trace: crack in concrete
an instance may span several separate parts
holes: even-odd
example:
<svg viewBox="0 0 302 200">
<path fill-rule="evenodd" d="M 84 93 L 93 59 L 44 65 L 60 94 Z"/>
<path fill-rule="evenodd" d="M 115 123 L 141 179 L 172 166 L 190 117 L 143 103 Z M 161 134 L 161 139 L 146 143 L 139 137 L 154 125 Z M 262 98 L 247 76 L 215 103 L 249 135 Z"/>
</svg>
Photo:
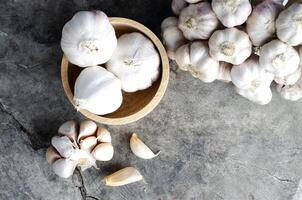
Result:
<svg viewBox="0 0 302 200">
<path fill-rule="evenodd" d="M 85 186 L 83 176 L 80 169 L 76 168 L 75 171 L 75 173 L 78 179 L 79 179 L 80 185 L 80 186 L 75 185 L 80 191 L 82 199 L 84 200 L 88 200 L 86 199 L 89 198 L 95 200 L 99 200 L 99 199 L 93 196 L 89 195 L 87 195 L 87 191 Z"/>
</svg>

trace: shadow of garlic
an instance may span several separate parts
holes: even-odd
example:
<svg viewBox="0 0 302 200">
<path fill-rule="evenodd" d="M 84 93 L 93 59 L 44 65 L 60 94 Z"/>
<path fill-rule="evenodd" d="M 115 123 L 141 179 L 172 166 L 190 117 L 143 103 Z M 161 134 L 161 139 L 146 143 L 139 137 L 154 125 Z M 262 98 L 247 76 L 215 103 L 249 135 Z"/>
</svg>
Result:
<svg viewBox="0 0 302 200">
<path fill-rule="evenodd" d="M 111 143 L 111 137 L 109 131 L 101 127 L 97 127 L 96 123 L 90 120 L 82 121 L 79 126 L 76 121 L 71 120 L 66 122 L 61 125 L 58 131 L 58 135 L 54 136 L 51 141 L 51 146 L 47 150 L 46 155 L 46 159 L 49 164 L 52 165 L 53 171 L 59 176 L 63 178 L 67 178 L 71 176 L 77 166 L 83 171 L 93 166 L 93 167 L 97 168 L 96 161 L 108 161 L 112 159 L 114 151 L 113 147 Z"/>
</svg>

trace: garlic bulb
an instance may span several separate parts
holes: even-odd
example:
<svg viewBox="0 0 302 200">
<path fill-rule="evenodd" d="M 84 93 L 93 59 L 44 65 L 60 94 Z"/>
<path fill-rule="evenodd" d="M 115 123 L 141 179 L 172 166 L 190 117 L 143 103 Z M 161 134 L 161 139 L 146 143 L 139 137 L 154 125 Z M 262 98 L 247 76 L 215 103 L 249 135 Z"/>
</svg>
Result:
<svg viewBox="0 0 302 200">
<path fill-rule="evenodd" d="M 74 101 L 77 109 L 85 109 L 95 114 L 100 115 L 111 113 L 118 109 L 122 103 L 122 98 L 121 83 L 119 79 L 115 77 L 112 73 L 103 68 L 99 66 L 95 66 L 93 67 L 89 67 L 81 71 L 81 72 L 76 81 L 74 91 Z"/>
<path fill-rule="evenodd" d="M 99 11 L 80 11 L 74 15 L 72 19 L 65 24 L 62 32 L 61 47 L 68 60 L 72 63 L 81 67 L 85 67 L 92 66 L 104 63 L 108 61 L 112 55 L 116 47 L 117 41 L 114 29 L 110 23 L 108 17 L 103 12 Z"/>
<path fill-rule="evenodd" d="M 287 100 L 294 101 L 296 101 L 302 98 L 302 79 L 300 76 L 300 79 L 293 85 L 284 85 L 278 84 L 277 87 L 277 91 L 280 93 L 281 97 Z"/>
<path fill-rule="evenodd" d="M 188 3 L 184 0 L 172 0 L 171 7 L 172 10 L 175 15 L 179 15 L 182 9 L 186 7 Z"/>
<path fill-rule="evenodd" d="M 171 26 L 173 27 L 169 27 L 163 30 L 162 34 L 163 40 L 163 42 L 166 48 L 167 52 L 169 58 L 173 60 L 175 59 L 175 52 L 177 49 L 179 47 L 186 43 L 186 41 L 181 30 L 176 26 Z"/>
<path fill-rule="evenodd" d="M 277 37 L 281 40 L 292 46 L 296 46 L 302 43 L 302 2 L 298 3 L 295 3 L 290 6 L 280 13 L 276 21 Z"/>
<path fill-rule="evenodd" d="M 157 80 L 159 73 L 160 57 L 152 42 L 142 34 L 137 32 L 132 32 L 134 33 L 125 34 L 118 38 L 118 44 L 116 49 L 110 60 L 106 63 L 107 69 L 117 76 L 121 81 L 122 89 L 127 92 L 134 92 L 139 90 L 143 90 L 151 86 L 153 82 Z"/>
<path fill-rule="evenodd" d="M 217 77 L 217 81 L 218 80 L 228 83 L 229 82 L 231 82 L 231 70 L 233 66 L 229 63 L 224 62 L 220 62 L 219 65 L 219 72 Z"/>
<path fill-rule="evenodd" d="M 281 77 L 286 76 L 293 73 L 298 69 L 300 60 L 299 56 L 296 50 L 292 47 L 287 44 L 282 42 L 278 40 L 273 40 L 260 48 L 260 57 L 259 62 L 262 67 L 269 72 L 273 73 L 276 76 Z"/>
<path fill-rule="evenodd" d="M 207 2 L 203 2 L 196 4 L 192 4 L 182 10 L 179 17 L 179 22 L 178 26 L 182 31 L 184 35 L 184 37 L 190 40 L 201 39 L 208 39 L 214 31 L 218 26 L 219 22 L 215 14 L 212 10 L 211 5 Z"/>
<path fill-rule="evenodd" d="M 261 105 L 263 105 L 267 104 L 271 101 L 272 97 L 272 93 L 270 88 L 268 87 L 262 87 L 259 89 L 255 91 L 249 90 L 241 89 L 237 87 L 236 88 L 236 92 L 242 96 L 253 102 L 257 103 Z"/>
<path fill-rule="evenodd" d="M 197 41 L 190 44 L 187 44 L 182 46 L 177 49 L 175 57 L 176 63 L 178 64 L 179 68 L 185 71 L 189 71 L 193 76 L 200 79 L 205 82 L 210 82 L 215 81 L 217 77 L 219 72 L 219 62 L 215 60 L 209 56 L 208 49 L 207 45 L 201 42 Z"/>
<path fill-rule="evenodd" d="M 248 35 L 244 32 L 239 30 L 236 28 L 227 28 L 227 29 L 215 31 L 211 37 L 210 36 L 209 43 L 210 55 L 215 59 L 219 61 L 223 61 L 236 65 L 238 65 L 242 63 L 251 55 L 252 51 L 252 45 Z"/>
<path fill-rule="evenodd" d="M 250 58 L 240 65 L 236 65 L 232 67 L 231 74 L 232 82 L 233 82 L 235 86 L 239 88 L 244 90 L 248 90 L 252 92 L 254 92 L 258 90 L 262 90 L 262 88 L 269 88 L 272 81 L 274 77 L 274 75 L 268 72 L 267 72 L 259 66 L 259 64 L 258 57 L 252 57 Z"/>
<path fill-rule="evenodd" d="M 112 174 L 107 176 L 104 178 L 105 184 L 105 185 L 110 186 L 120 186 L 143 180 L 143 178 L 139 171 L 133 167 L 126 167 Z"/>
<path fill-rule="evenodd" d="M 161 31 L 164 31 L 166 28 L 171 27 L 178 26 L 178 18 L 174 17 L 168 17 L 164 19 L 161 24 Z"/>
<path fill-rule="evenodd" d="M 96 131 L 97 128 L 95 123 L 89 120 L 85 120 L 80 123 L 79 133 L 80 134 L 76 133 L 76 138 L 70 138 L 65 135 L 62 136 L 62 132 L 70 132 L 71 127 L 78 127 L 78 124 L 74 121 L 70 121 L 63 123 L 59 129 L 59 136 L 54 136 L 51 141 L 51 146 L 47 149 L 46 154 L 46 159 L 49 164 L 53 166 L 53 171 L 59 176 L 65 178 L 71 177 L 77 165 L 83 171 L 93 166 L 97 168 L 96 164 L 96 160 L 102 161 L 106 161 L 110 160 L 113 156 L 113 147 L 111 143 L 111 138 L 110 134 L 106 129 L 102 128 L 98 128 L 98 131 Z M 109 141 L 110 137 L 110 142 L 103 142 L 104 140 Z"/>
<path fill-rule="evenodd" d="M 277 77 L 277 75 L 274 79 L 275 82 L 281 85 L 292 85 L 296 83 L 300 77 L 302 73 L 302 68 L 300 64 L 300 67 L 293 73 L 283 77 Z"/>
<path fill-rule="evenodd" d="M 154 154 L 147 145 L 144 144 L 138 136 L 137 134 L 133 133 L 130 139 L 130 147 L 133 153 L 137 156 L 144 159 L 151 159 L 159 155 L 160 151 L 158 153 Z"/>
<path fill-rule="evenodd" d="M 283 7 L 282 4 L 277 2 L 273 0 L 265 0 L 254 8 L 252 12 L 252 13 L 247 20 L 247 27 L 246 25 L 247 32 L 254 46 L 260 46 L 267 42 L 274 37 L 276 31 L 275 28 L 275 21 Z"/>
<path fill-rule="evenodd" d="M 237 26 L 242 24 L 246 21 L 252 10 L 252 8 L 249 0 L 212 0 L 212 8 L 218 18 L 222 23 L 225 26 L 230 28 L 231 27 Z"/>
</svg>

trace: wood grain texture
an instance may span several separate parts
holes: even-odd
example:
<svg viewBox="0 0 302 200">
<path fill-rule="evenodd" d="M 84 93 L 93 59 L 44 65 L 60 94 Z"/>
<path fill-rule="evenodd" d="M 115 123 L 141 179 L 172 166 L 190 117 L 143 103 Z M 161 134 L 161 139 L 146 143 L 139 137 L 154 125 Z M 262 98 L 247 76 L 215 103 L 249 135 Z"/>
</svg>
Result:
<svg viewBox="0 0 302 200">
<path fill-rule="evenodd" d="M 151 40 L 154 44 L 161 58 L 161 63 L 160 67 L 161 71 L 159 78 L 152 85 L 152 86 L 144 90 L 131 93 L 123 92 L 123 102 L 120 108 L 114 112 L 106 115 L 96 115 L 86 110 L 82 109 L 79 110 L 84 116 L 97 122 L 105 124 L 114 125 L 120 125 L 130 123 L 139 120 L 153 110 L 158 104 L 164 95 L 168 84 L 169 78 L 169 63 L 167 55 L 165 50 L 161 42 L 152 31 L 151 31 L 143 25 L 139 23 L 129 19 L 123 18 L 117 18 L 113 17 L 115 18 L 110 18 L 110 23 L 114 26 L 116 33 L 117 37 L 125 33 L 129 33 L 137 31 L 142 33 Z M 79 67 L 68 62 L 67 58 L 64 55 L 61 64 L 61 77 L 64 90 L 70 102 L 74 105 L 73 96 L 74 85 L 77 78 L 79 74 L 84 68 Z"/>
</svg>

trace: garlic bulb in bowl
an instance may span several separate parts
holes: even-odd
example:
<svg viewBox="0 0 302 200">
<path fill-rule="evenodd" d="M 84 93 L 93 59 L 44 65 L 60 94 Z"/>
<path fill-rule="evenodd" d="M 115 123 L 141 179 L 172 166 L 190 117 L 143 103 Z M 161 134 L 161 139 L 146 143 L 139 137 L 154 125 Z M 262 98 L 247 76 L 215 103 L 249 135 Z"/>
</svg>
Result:
<svg viewBox="0 0 302 200">
<path fill-rule="evenodd" d="M 294 3 L 280 13 L 276 21 L 276 23 L 277 35 L 280 40 L 292 46 L 296 46 L 302 43 L 302 2 L 298 3 Z"/>
<path fill-rule="evenodd" d="M 76 81 L 74 89 L 74 101 L 77 109 L 85 109 L 95 114 L 100 115 L 111 113 L 118 109 L 122 103 L 122 97 L 121 84 L 120 80 L 111 73 L 102 67 L 98 66 L 92 66 L 94 67 L 89 67 L 82 70 Z"/>
<path fill-rule="evenodd" d="M 204 82 L 212 82 L 217 79 L 218 75 L 220 71 L 219 66 L 219 62 L 210 57 L 207 46 L 205 43 L 198 41 L 192 42 L 194 43 L 184 45 L 178 48 L 175 55 L 175 59 L 177 64 L 178 64 L 179 68 L 185 71 L 189 71 L 192 75 L 194 77 L 198 78 Z"/>
<path fill-rule="evenodd" d="M 236 87 L 241 88 L 239 89 L 249 90 L 252 92 L 254 92 L 264 87 L 269 88 L 273 80 L 274 76 L 274 75 L 266 71 L 259 66 L 259 64 L 258 57 L 255 56 L 250 58 L 240 65 L 236 65 L 232 67 L 231 74 L 232 81 Z"/>
<path fill-rule="evenodd" d="M 236 28 L 229 28 L 222 30 L 218 30 L 213 33 L 209 40 L 209 44 L 210 54 L 213 58 L 219 61 L 222 61 L 230 63 L 236 65 L 238 65 L 242 63 L 251 55 L 252 51 L 252 45 L 248 35 L 244 32 L 239 30 Z"/>
<path fill-rule="evenodd" d="M 134 92 L 139 90 L 143 90 L 151 86 L 154 81 L 158 78 L 159 74 L 160 59 L 159 55 L 152 42 L 142 34 L 137 32 L 132 32 L 134 33 L 125 34 L 119 37 L 117 47 L 114 53 L 111 58 L 106 64 L 107 69 L 117 76 L 121 81 L 122 89 L 127 92 Z"/>
<path fill-rule="evenodd" d="M 185 38 L 190 40 L 201 39 L 208 39 L 214 31 L 218 26 L 219 22 L 209 3 L 207 2 L 203 2 L 196 4 L 192 4 L 182 10 L 179 17 L 179 22 L 178 26 L 182 31 L 184 35 Z"/>
<path fill-rule="evenodd" d="M 275 27 L 275 23 L 276 19 L 281 11 L 283 7 L 284 6 L 280 3 L 273 0 L 265 0 L 254 8 L 251 15 L 249 17 L 246 22 L 247 26 L 246 25 L 247 32 L 254 46 L 260 46 L 262 45 L 274 37 L 276 31 Z"/>
<path fill-rule="evenodd" d="M 65 24 L 62 31 L 61 47 L 65 55 L 70 62 L 81 67 L 85 67 L 92 66 L 105 63 L 109 60 L 112 55 L 117 43 L 115 32 L 107 17 L 103 12 L 99 11 L 80 11 L 74 15 L 72 19 Z"/>
<path fill-rule="evenodd" d="M 299 56 L 296 50 L 292 47 L 285 43 L 280 41 L 281 40 L 274 40 L 264 45 L 260 48 L 260 55 L 259 62 L 261 67 L 262 67 L 269 72 L 273 73 L 275 76 L 282 77 L 293 73 L 298 69 L 300 60 Z"/>
<path fill-rule="evenodd" d="M 252 7 L 249 0 L 212 0 L 212 8 L 218 18 L 222 23 L 225 26 L 230 28 L 231 27 L 237 26 L 242 24 L 246 21 L 252 10 Z"/>
</svg>

